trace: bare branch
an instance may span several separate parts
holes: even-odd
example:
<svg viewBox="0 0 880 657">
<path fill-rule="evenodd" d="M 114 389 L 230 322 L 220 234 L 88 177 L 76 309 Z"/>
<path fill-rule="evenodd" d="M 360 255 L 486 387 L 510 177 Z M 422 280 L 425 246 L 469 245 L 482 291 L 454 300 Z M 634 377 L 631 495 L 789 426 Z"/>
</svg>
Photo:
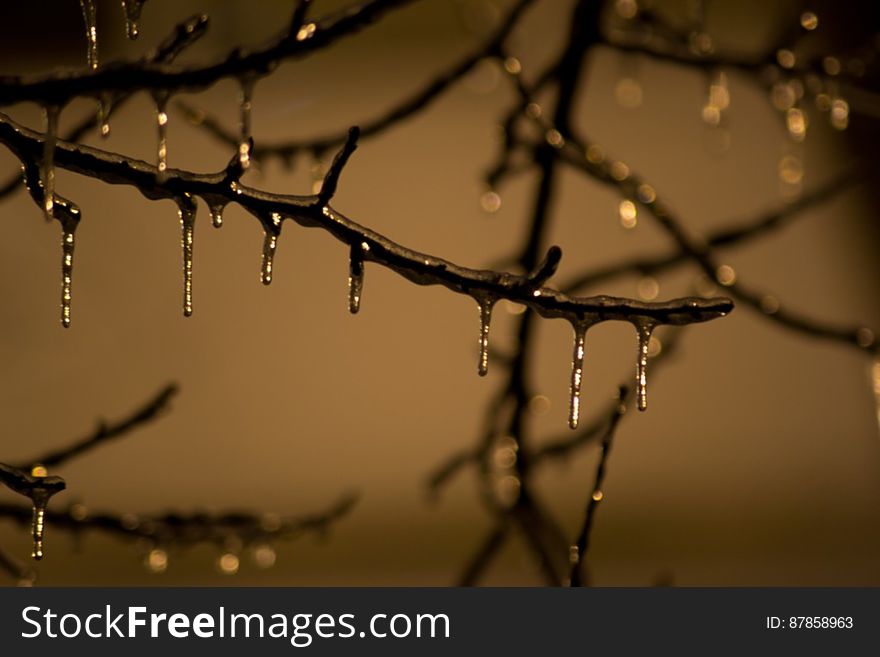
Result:
<svg viewBox="0 0 880 657">
<path fill-rule="evenodd" d="M 114 439 L 121 437 L 142 425 L 151 422 L 168 409 L 171 400 L 178 391 L 176 384 L 169 384 L 161 389 L 155 396 L 127 417 L 117 422 L 108 424 L 103 421 L 99 422 L 97 429 L 90 435 L 82 439 L 75 441 L 69 446 L 45 454 L 28 462 L 20 467 L 27 469 L 37 464 L 47 467 L 57 467 Z"/>
<path fill-rule="evenodd" d="M 223 544 L 231 537 L 236 537 L 246 544 L 263 541 L 292 539 L 306 533 L 323 533 L 349 513 L 357 502 L 357 496 L 350 494 L 342 497 L 327 509 L 310 515 L 283 517 L 267 514 L 262 515 L 235 511 L 216 513 L 197 512 L 193 513 L 169 513 L 157 515 L 118 514 L 111 512 L 89 512 L 75 505 L 68 511 L 46 511 L 46 520 L 52 523 L 53 529 L 78 532 L 91 531 L 127 539 L 147 539 L 158 545 L 187 547 L 199 544 Z M 0 504 L 0 517 L 8 518 L 20 524 L 28 524 L 31 519 L 31 508 L 12 504 Z"/>
<path fill-rule="evenodd" d="M 422 88 L 373 119 L 361 123 L 360 136 L 366 138 L 377 135 L 427 108 L 449 88 L 468 73 L 480 62 L 488 57 L 497 56 L 500 48 L 518 22 L 525 9 L 536 0 L 518 0 L 499 25 L 489 39 L 430 81 Z M 345 130 L 312 138 L 272 143 L 261 143 L 253 150 L 252 157 L 257 160 L 264 160 L 270 157 L 278 157 L 287 162 L 299 152 L 323 153 L 344 143 L 348 135 Z M 217 119 L 183 102 L 177 104 L 193 123 L 202 127 L 216 138 L 232 147 L 237 147 L 239 140 L 237 132 L 228 129 Z"/>
<path fill-rule="evenodd" d="M 586 510 L 583 524 L 576 540 L 571 549 L 570 560 L 572 564 L 570 575 L 570 586 L 575 587 L 583 586 L 586 581 L 584 570 L 585 560 L 590 544 L 590 534 L 598 506 L 604 497 L 602 489 L 606 472 L 607 462 L 616 430 L 619 422 L 627 409 L 623 399 L 628 395 L 627 388 L 622 387 L 619 392 L 619 401 L 605 431 L 601 443 L 601 451 L 595 474 L 593 486 Z"/>
<path fill-rule="evenodd" d="M 806 211 L 838 196 L 860 181 L 860 177 L 855 172 L 847 170 L 812 190 L 805 193 L 796 200 L 753 217 L 731 221 L 727 227 L 714 231 L 707 236 L 706 243 L 711 250 L 743 245 L 762 237 L 771 232 L 782 228 L 793 221 L 807 216 Z M 608 266 L 585 271 L 564 282 L 561 289 L 567 293 L 572 293 L 627 274 L 656 275 L 674 267 L 691 262 L 690 256 L 679 248 L 665 255 L 638 257 L 617 262 Z"/>
</svg>

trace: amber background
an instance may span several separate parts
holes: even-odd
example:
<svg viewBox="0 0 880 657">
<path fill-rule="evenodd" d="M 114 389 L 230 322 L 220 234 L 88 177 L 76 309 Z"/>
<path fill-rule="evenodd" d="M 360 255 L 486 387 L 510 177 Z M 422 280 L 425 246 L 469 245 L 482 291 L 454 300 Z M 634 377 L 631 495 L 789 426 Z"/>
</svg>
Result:
<svg viewBox="0 0 880 657">
<path fill-rule="evenodd" d="M 277 545 L 277 566 L 261 572 L 247 558 L 234 578 L 216 573 L 214 547 L 172 553 L 167 573 L 152 576 L 142 567 L 143 547 L 89 534 L 76 539 L 50 527 L 40 584 L 444 585 L 451 582 L 491 522 L 477 502 L 474 473 L 458 477 L 435 505 L 425 499 L 425 475 L 451 452 L 475 442 L 485 404 L 502 377 L 498 366 L 483 380 L 476 371 L 477 311 L 472 301 L 441 288 L 418 288 L 389 271 L 368 265 L 362 311 L 354 318 L 346 310 L 347 250 L 323 232 L 287 225 L 280 241 L 273 285 L 258 283 L 261 231 L 251 216 L 230 205 L 221 231 L 211 229 L 207 208 L 200 204 L 195 246 L 195 315 L 182 317 L 179 229 L 173 204 L 147 201 L 137 191 L 59 172 L 57 190 L 83 207 L 75 264 L 73 326 L 65 332 L 58 320 L 60 233 L 22 192 L 0 204 L 0 459 L 14 463 L 88 432 L 98 416 L 120 417 L 172 379 L 183 388 L 170 414 L 141 431 L 59 469 L 70 489 L 53 502 L 136 512 L 232 507 L 295 514 L 319 510 L 350 489 L 362 493 L 361 503 L 328 537 Z M 743 307 L 728 318 L 687 331 L 679 357 L 649 382 L 650 409 L 622 423 L 594 536 L 593 574 L 599 585 L 646 585 L 663 576 L 680 585 L 880 584 L 880 441 L 867 357 L 853 349 L 788 333 Z M 789 145 L 779 116 L 758 86 L 731 72 L 730 150 L 718 156 L 718 135 L 699 120 L 707 80 L 697 72 L 599 49 L 590 54 L 576 119 L 584 132 L 643 174 L 697 232 L 780 204 L 777 163 Z M 401 243 L 473 267 L 488 267 L 516 249 L 524 234 L 534 180 L 529 174 L 502 188 L 502 210 L 490 216 L 480 210 L 480 176 L 495 156 L 495 123 L 513 96 L 491 64 L 466 78 L 426 111 L 377 138 L 365 140 L 345 171 L 335 205 L 351 217 Z M 363 121 L 407 94 L 479 42 L 490 22 L 466 30 L 461 17 L 496 5 L 428 1 L 397 12 L 369 30 L 305 61 L 287 63 L 256 87 L 254 113 L 256 141 L 303 137 Z M 741 277 L 815 317 L 879 326 L 876 204 L 867 187 L 857 187 L 814 209 L 794 226 L 724 256 Z M 151 1 L 145 6 L 140 41 L 127 43 L 117 2 L 98 3 L 101 60 L 138 56 L 160 40 L 178 20 L 203 9 L 214 18 L 210 34 L 181 61 L 193 63 L 220 56 L 233 44 L 257 45 L 288 20 L 290 2 Z M 672 244 L 649 220 L 626 232 L 616 218 L 618 195 L 568 170 L 553 209 L 549 240 L 565 250 L 559 278 L 630 254 L 665 252 Z M 72 1 L 4 3 L 2 73 L 84 65 L 85 47 L 78 4 Z M 548 413 L 533 419 L 541 439 L 565 433 L 571 335 L 564 322 L 543 321 L 539 331 L 535 387 L 552 402 Z M 633 367 L 636 337 L 625 324 L 604 324 L 589 333 L 583 404 L 589 417 Z M 854 114 L 851 131 L 836 134 L 814 111 L 805 149 L 807 190 L 857 158 L 872 169 L 870 134 L 877 118 Z M 708 25 L 721 43 L 745 50 L 759 47 L 797 4 L 717 1 Z M 537 481 L 559 521 L 574 536 L 597 454 L 593 447 L 564 465 L 547 467 Z M 542 2 L 513 40 L 527 74 L 553 55 L 565 31 L 570 2 Z M 113 120 L 109 142 L 90 135 L 88 142 L 152 161 L 156 141 L 149 97 L 142 93 Z M 231 153 L 172 112 L 169 133 L 169 166 L 205 171 L 222 167 Z M 521 543 L 513 542 L 489 571 L 486 584 L 534 584 L 540 581 Z M 274 162 L 248 176 L 249 184 L 283 193 L 307 193 L 311 184 L 307 157 L 290 173 Z M 237 86 L 228 81 L 188 100 L 235 126 Z M 642 82 L 643 105 L 627 111 L 615 102 L 615 84 L 625 74 Z M 661 280 L 661 299 L 690 293 L 697 272 L 686 267 Z M 3 521 L 0 536 L 5 551 L 22 558 L 29 554 L 27 531 Z M 509 347 L 512 317 L 498 305 L 492 343 Z M 591 292 L 636 295 L 634 277 Z M 39 127 L 34 106 L 12 107 L 15 118 Z M 63 126 L 91 109 L 79 101 L 64 111 Z M 17 163 L 4 150 L 0 170 L 12 173 Z"/>
</svg>

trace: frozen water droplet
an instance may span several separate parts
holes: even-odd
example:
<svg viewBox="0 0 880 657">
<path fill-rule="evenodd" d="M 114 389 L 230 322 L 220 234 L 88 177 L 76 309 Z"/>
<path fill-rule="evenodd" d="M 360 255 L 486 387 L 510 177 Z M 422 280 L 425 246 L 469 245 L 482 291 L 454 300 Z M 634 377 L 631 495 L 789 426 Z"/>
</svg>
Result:
<svg viewBox="0 0 880 657">
<path fill-rule="evenodd" d="M 489 335 L 492 311 L 495 300 L 489 296 L 475 296 L 479 307 L 480 321 L 479 348 L 478 375 L 485 376 L 488 371 Z"/>
<path fill-rule="evenodd" d="M 139 28 L 138 24 L 141 14 L 143 5 L 146 0 L 122 0 L 122 6 L 125 14 L 126 26 L 126 31 L 127 37 L 131 40 L 137 39 L 139 34 Z"/>
<path fill-rule="evenodd" d="M 585 348 L 585 337 L 589 324 L 585 322 L 573 322 L 574 335 L 575 339 L 574 342 L 570 391 L 570 401 L 569 424 L 570 428 L 576 429 L 579 423 L 580 411 L 580 395 L 582 379 Z"/>
<path fill-rule="evenodd" d="M 51 220 L 54 216 L 54 192 L 55 182 L 54 155 L 57 139 L 58 120 L 60 109 L 57 105 L 49 105 L 44 107 L 45 125 L 46 126 L 43 155 L 40 172 L 41 181 L 43 186 L 43 208 L 47 220 Z"/>
<path fill-rule="evenodd" d="M 97 39 L 96 26 L 96 8 L 94 0 L 80 0 L 85 26 L 88 45 L 87 48 L 87 59 L 89 70 L 95 70 L 98 66 Z"/>
<path fill-rule="evenodd" d="M 184 280 L 183 299 L 183 310 L 184 316 L 191 316 L 193 309 L 192 286 L 193 254 L 193 246 L 194 230 L 197 205 L 191 196 L 187 195 L 178 202 L 181 230 L 181 239 L 183 259 L 183 276 Z"/>
<path fill-rule="evenodd" d="M 156 105 L 156 114 L 158 141 L 157 150 L 157 178 L 160 182 L 165 180 L 167 173 L 167 130 L 168 116 L 166 110 L 169 96 L 168 92 L 160 91 L 153 94 Z"/>
<path fill-rule="evenodd" d="M 62 285 L 61 316 L 62 325 L 66 328 L 70 326 L 71 318 L 71 295 L 73 264 L 73 260 L 75 245 L 75 230 L 78 223 L 74 221 L 62 221 L 63 228 L 62 237 Z"/>
<path fill-rule="evenodd" d="M 242 169 L 245 170 L 249 167 L 251 158 L 250 153 L 251 121 L 252 97 L 255 80 L 254 75 L 247 75 L 240 79 L 241 90 L 240 93 L 240 139 L 238 147 L 239 161 Z"/>
<path fill-rule="evenodd" d="M 99 132 L 101 137 L 105 138 L 109 136 L 111 130 L 109 122 L 109 117 L 112 104 L 111 98 L 109 94 L 102 94 L 99 99 L 99 108 L 98 112 L 99 120 Z"/>
<path fill-rule="evenodd" d="M 270 224 L 264 224 L 264 240 L 262 253 L 261 276 L 261 282 L 265 285 L 269 285 L 272 280 L 274 255 L 276 251 L 278 238 L 280 234 L 282 218 L 280 214 L 276 213 L 272 213 L 270 217 Z"/>
<path fill-rule="evenodd" d="M 362 252 L 362 247 L 357 245 L 352 245 L 350 253 L 349 272 L 349 310 L 351 314 L 355 314 L 359 312 L 364 280 L 364 266 Z"/>
<path fill-rule="evenodd" d="M 210 205 L 210 210 L 212 221 L 212 225 L 216 228 L 220 228 L 223 224 L 223 211 L 225 207 L 225 203 L 219 203 Z"/>
<path fill-rule="evenodd" d="M 32 528 L 33 545 L 32 556 L 35 560 L 41 560 L 43 557 L 43 546 L 45 527 L 45 518 L 46 500 L 41 496 L 35 495 L 33 501 Z"/>
<path fill-rule="evenodd" d="M 637 396 L 637 406 L 640 411 L 646 410 L 647 406 L 647 382 L 646 378 L 647 362 L 649 355 L 649 350 L 651 339 L 651 335 L 655 327 L 654 323 L 650 321 L 640 320 L 633 323 L 637 331 L 638 337 L 637 370 L 636 374 Z"/>
</svg>

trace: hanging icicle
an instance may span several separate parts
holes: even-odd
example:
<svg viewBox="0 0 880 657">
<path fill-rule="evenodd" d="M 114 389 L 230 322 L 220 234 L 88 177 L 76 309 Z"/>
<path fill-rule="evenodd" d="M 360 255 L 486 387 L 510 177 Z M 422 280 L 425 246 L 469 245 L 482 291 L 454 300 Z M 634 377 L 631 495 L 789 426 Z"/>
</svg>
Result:
<svg viewBox="0 0 880 657">
<path fill-rule="evenodd" d="M 40 465 L 35 465 L 29 473 L 7 465 L 0 463 L 0 482 L 20 494 L 30 499 L 33 505 L 31 530 L 33 541 L 32 557 L 36 560 L 42 559 L 44 555 L 45 513 L 46 507 L 50 498 L 57 493 L 65 489 L 66 485 L 62 478 L 55 476 L 48 476 L 46 468 Z"/>
<path fill-rule="evenodd" d="M 43 157 L 40 170 L 40 176 L 43 188 L 43 206 L 46 219 L 51 220 L 54 216 L 54 195 L 55 181 L 54 154 L 57 141 L 58 120 L 60 112 L 59 105 L 48 105 L 43 108 L 45 119 L 45 131 Z"/>
<path fill-rule="evenodd" d="M 158 139 L 157 152 L 157 178 L 160 182 L 164 181 L 167 175 L 167 130 L 168 116 L 166 111 L 168 98 L 170 94 L 166 91 L 157 91 L 153 93 L 153 97 L 156 104 L 156 114 Z"/>
<path fill-rule="evenodd" d="M 239 162 L 241 166 L 242 170 L 247 170 L 250 164 L 251 159 L 250 152 L 250 142 L 252 126 L 251 119 L 253 89 L 255 84 L 256 79 L 254 75 L 247 75 L 240 78 L 240 138 L 238 148 Z"/>
<path fill-rule="evenodd" d="M 270 224 L 264 223 L 264 240 L 262 253 L 261 276 L 261 281 L 264 285 L 268 285 L 272 282 L 273 266 L 273 261 L 277 246 L 277 241 L 280 234 L 282 220 L 282 216 L 278 213 L 273 212 L 270 216 Z"/>
<path fill-rule="evenodd" d="M 585 348 L 585 336 L 590 324 L 583 320 L 571 323 L 574 331 L 574 340 L 570 394 L 569 427 L 572 429 L 576 429 L 579 423 L 580 413 L 580 395 L 583 371 L 583 367 Z"/>
<path fill-rule="evenodd" d="M 356 314 L 359 312 L 364 280 L 364 269 L 363 252 L 369 251 L 369 246 L 365 241 L 359 245 L 352 245 L 350 251 L 349 274 L 349 310 L 351 314 Z"/>
<path fill-rule="evenodd" d="M 127 37 L 131 40 L 137 39 L 139 34 L 139 25 L 138 25 L 145 0 L 122 0 L 122 6 L 125 14 L 126 26 L 126 31 Z"/>
<path fill-rule="evenodd" d="M 488 371 L 489 339 L 489 335 L 492 311 L 494 304 L 496 300 L 492 297 L 487 295 L 475 295 L 479 310 L 480 319 L 479 346 L 478 373 L 481 376 L 485 376 Z"/>
<path fill-rule="evenodd" d="M 222 227 L 223 223 L 223 212 L 225 207 L 225 203 L 214 203 L 209 206 L 212 220 L 212 225 L 216 228 Z"/>
<path fill-rule="evenodd" d="M 109 137 L 111 130 L 109 120 L 112 104 L 111 96 L 108 94 L 103 94 L 99 97 L 98 118 L 99 135 L 103 138 Z"/>
<path fill-rule="evenodd" d="M 646 377 L 647 363 L 652 333 L 656 325 L 652 321 L 640 318 L 632 322 L 635 327 L 638 335 L 638 344 L 636 378 L 637 406 L 640 411 L 645 411 L 647 407 L 647 381 Z"/>
<path fill-rule="evenodd" d="M 94 0 L 80 0 L 86 32 L 87 42 L 87 61 L 89 70 L 96 70 L 98 66 L 97 35 L 96 28 L 96 8 Z"/>
<path fill-rule="evenodd" d="M 184 286 L 183 291 L 183 314 L 187 317 L 191 316 L 193 311 L 192 279 L 193 263 L 193 246 L 194 230 L 197 204 L 189 194 L 178 200 L 179 215 L 181 228 L 182 261 Z"/>
<path fill-rule="evenodd" d="M 71 322 L 71 298 L 73 266 L 73 259 L 75 247 L 75 231 L 78 225 L 78 219 L 69 218 L 61 221 L 62 225 L 62 287 L 61 310 L 61 320 L 63 327 L 68 328 Z"/>
</svg>

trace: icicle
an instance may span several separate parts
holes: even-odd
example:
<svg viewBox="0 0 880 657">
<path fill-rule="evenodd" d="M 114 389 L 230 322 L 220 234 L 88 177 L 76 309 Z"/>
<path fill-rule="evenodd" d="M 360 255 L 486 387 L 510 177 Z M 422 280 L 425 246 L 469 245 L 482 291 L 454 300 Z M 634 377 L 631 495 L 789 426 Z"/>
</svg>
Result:
<svg viewBox="0 0 880 657">
<path fill-rule="evenodd" d="M 32 557 L 36 560 L 41 560 L 43 557 L 43 545 L 45 526 L 45 512 L 47 499 L 40 495 L 35 495 L 33 499 L 32 530 L 33 544 Z"/>
<path fill-rule="evenodd" d="M 96 9 L 94 0 L 80 0 L 81 7 L 86 30 L 86 35 L 88 44 L 87 55 L 88 66 L 90 70 L 95 70 L 98 66 L 97 37 L 96 28 Z"/>
<path fill-rule="evenodd" d="M 102 138 L 108 137 L 110 133 L 109 117 L 111 108 L 111 98 L 109 94 L 102 94 L 99 99 L 99 108 L 98 112 L 99 120 L 99 132 Z"/>
<path fill-rule="evenodd" d="M 44 107 L 46 129 L 44 141 L 44 148 L 40 174 L 43 187 L 44 207 L 44 212 L 47 220 L 51 220 L 54 216 L 54 192 L 55 182 L 54 155 L 57 139 L 58 120 L 60 109 L 57 105 L 49 105 Z"/>
<path fill-rule="evenodd" d="M 277 246 L 277 241 L 280 234 L 280 230 L 282 218 L 280 214 L 272 212 L 271 217 L 272 227 L 264 226 L 264 241 L 262 254 L 261 277 L 261 281 L 264 285 L 268 285 L 272 282 L 273 261 Z"/>
<path fill-rule="evenodd" d="M 479 347 L 478 374 L 484 377 L 488 371 L 489 336 L 491 317 L 492 311 L 495 301 L 491 296 L 474 296 L 479 306 L 480 322 Z"/>
<path fill-rule="evenodd" d="M 212 221 L 212 225 L 216 228 L 222 227 L 223 223 L 223 212 L 225 207 L 225 203 L 217 203 L 209 205 Z"/>
<path fill-rule="evenodd" d="M 161 91 L 153 94 L 156 105 L 156 111 L 158 135 L 157 162 L 157 167 L 158 171 L 157 178 L 160 182 L 166 178 L 167 174 L 167 130 L 168 116 L 166 112 L 167 102 L 169 96 L 168 92 Z"/>
<path fill-rule="evenodd" d="M 66 328 L 70 327 L 71 317 L 71 295 L 73 264 L 73 260 L 75 245 L 75 230 L 78 225 L 76 221 L 63 221 L 62 246 L 62 285 L 61 318 L 62 325 Z"/>
<path fill-rule="evenodd" d="M 191 196 L 187 195 L 179 201 L 179 214 L 181 226 L 181 239 L 183 259 L 183 276 L 184 280 L 183 301 L 183 312 L 186 317 L 191 316 L 193 311 L 192 288 L 193 250 L 194 229 L 197 206 Z"/>
<path fill-rule="evenodd" d="M 651 335 L 655 327 L 655 323 L 641 319 L 635 321 L 634 324 L 638 334 L 638 344 L 636 381 L 637 389 L 637 406 L 640 411 L 646 410 L 647 406 L 647 388 L 646 373 Z"/>
<path fill-rule="evenodd" d="M 143 6 L 145 0 L 122 0 L 122 5 L 126 18 L 126 29 L 127 37 L 131 40 L 137 39 L 139 34 L 139 28 L 138 24 Z"/>
<path fill-rule="evenodd" d="M 360 246 L 352 245 L 350 252 L 349 273 L 349 310 L 351 314 L 355 314 L 359 311 L 363 287 L 364 277 L 364 267 L 362 251 L 369 250 L 369 245 L 364 242 Z"/>
<path fill-rule="evenodd" d="M 250 148 L 252 97 L 255 80 L 254 75 L 247 75 L 240 79 L 241 90 L 240 99 L 240 126 L 241 134 L 238 148 L 239 160 L 242 169 L 245 170 L 250 166 Z"/>
<path fill-rule="evenodd" d="M 575 338 L 573 352 L 571 381 L 570 392 L 570 401 L 569 424 L 570 428 L 576 429 L 579 423 L 580 411 L 580 395 L 582 379 L 586 332 L 589 327 L 588 323 L 581 321 L 582 322 L 572 323 Z"/>
</svg>

